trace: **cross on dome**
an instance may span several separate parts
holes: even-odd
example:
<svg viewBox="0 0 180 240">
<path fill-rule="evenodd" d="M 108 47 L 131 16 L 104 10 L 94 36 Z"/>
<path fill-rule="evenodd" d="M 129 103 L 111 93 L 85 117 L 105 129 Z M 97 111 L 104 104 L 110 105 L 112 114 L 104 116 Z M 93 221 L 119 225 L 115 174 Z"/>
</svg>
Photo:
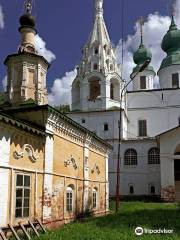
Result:
<svg viewBox="0 0 180 240">
<path fill-rule="evenodd" d="M 141 46 L 143 43 L 143 28 L 145 21 L 144 17 L 141 16 L 139 20 L 140 27 L 141 41 Z"/>
<path fill-rule="evenodd" d="M 32 0 L 26 0 L 25 5 L 25 9 L 27 13 L 31 14 L 32 10 Z"/>
</svg>

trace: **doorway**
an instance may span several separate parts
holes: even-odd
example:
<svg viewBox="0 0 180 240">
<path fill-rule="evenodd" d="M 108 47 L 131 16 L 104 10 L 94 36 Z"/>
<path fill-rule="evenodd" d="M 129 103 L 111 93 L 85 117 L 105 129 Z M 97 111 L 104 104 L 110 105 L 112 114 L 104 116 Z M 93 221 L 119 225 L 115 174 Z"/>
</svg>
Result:
<svg viewBox="0 0 180 240">
<path fill-rule="evenodd" d="M 175 185 L 175 197 L 176 201 L 180 202 L 180 159 L 175 159 L 174 162 L 174 169 Z"/>
</svg>

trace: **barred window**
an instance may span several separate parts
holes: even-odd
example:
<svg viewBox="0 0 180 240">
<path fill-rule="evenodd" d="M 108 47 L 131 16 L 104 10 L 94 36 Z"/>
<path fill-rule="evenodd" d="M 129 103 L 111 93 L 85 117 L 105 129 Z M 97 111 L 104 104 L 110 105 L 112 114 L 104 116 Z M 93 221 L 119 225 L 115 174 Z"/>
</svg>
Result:
<svg viewBox="0 0 180 240">
<path fill-rule="evenodd" d="M 148 164 L 160 164 L 160 153 L 158 148 L 151 148 L 148 153 Z"/>
<path fill-rule="evenodd" d="M 17 174 L 16 177 L 16 195 L 15 212 L 15 217 L 18 218 L 24 218 L 29 217 L 30 201 L 30 177 L 29 175 L 21 174 Z"/>
<path fill-rule="evenodd" d="M 135 149 L 127 149 L 124 155 L 124 165 L 137 165 L 137 153 Z"/>
<path fill-rule="evenodd" d="M 140 120 L 138 121 L 139 129 L 139 135 L 140 137 L 144 137 L 147 136 L 147 121 L 145 120 Z"/>
<path fill-rule="evenodd" d="M 93 189 L 93 208 L 96 209 L 97 207 L 97 190 L 95 189 Z"/>
<path fill-rule="evenodd" d="M 66 209 L 68 212 L 72 212 L 73 210 L 73 189 L 71 187 L 67 187 L 66 194 Z"/>
</svg>

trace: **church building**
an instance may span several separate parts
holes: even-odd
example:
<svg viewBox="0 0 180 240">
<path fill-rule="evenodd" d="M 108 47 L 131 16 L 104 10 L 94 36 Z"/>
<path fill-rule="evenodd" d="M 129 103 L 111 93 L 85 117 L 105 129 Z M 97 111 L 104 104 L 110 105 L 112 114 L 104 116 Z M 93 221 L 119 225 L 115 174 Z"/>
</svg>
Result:
<svg viewBox="0 0 180 240">
<path fill-rule="evenodd" d="M 180 31 L 176 24 L 173 15 L 168 31 L 162 40 L 162 49 L 167 55 L 163 60 L 157 74 L 159 78 L 160 86 L 158 89 L 154 89 L 154 80 L 156 73 L 151 63 L 142 71 L 140 70 L 146 61 L 151 61 L 152 55 L 149 49 L 147 49 L 143 40 L 142 33 L 138 50 L 134 54 L 134 61 L 136 65 L 130 74 L 132 80 L 133 90 L 122 92 L 126 84 L 121 75 L 121 66 L 117 64 L 117 60 L 114 48 L 110 40 L 103 16 L 103 0 L 95 0 L 95 7 L 93 28 L 89 38 L 83 49 L 82 59 L 77 69 L 77 75 L 72 84 L 72 111 L 67 115 L 83 126 L 88 128 L 113 146 L 113 150 L 110 155 L 109 166 L 110 196 L 115 196 L 116 192 L 117 167 L 119 138 L 119 126 L 120 114 L 122 119 L 120 127 L 121 129 L 120 174 L 120 187 L 119 191 L 122 196 L 158 196 L 167 201 L 171 201 L 180 200 L 180 96 Z"/>
<path fill-rule="evenodd" d="M 36 23 L 35 18 L 31 15 L 32 8 L 31 1 L 27 1 L 26 8 L 26 13 L 20 17 L 20 25 L 19 30 L 21 37 L 21 42 L 18 53 L 7 56 L 5 63 L 7 67 L 7 83 L 6 102 L 0 106 L 0 180 L 1 184 L 0 199 L 0 227 L 6 227 L 10 224 L 14 226 L 20 223 L 25 223 L 29 220 L 34 221 L 38 219 L 51 228 L 70 221 L 78 217 L 82 217 L 87 211 L 91 212 L 95 215 L 103 215 L 108 213 L 109 209 L 108 158 L 109 153 L 112 149 L 111 145 L 103 140 L 95 134 L 52 107 L 48 105 L 46 82 L 46 77 L 47 71 L 50 65 L 46 59 L 38 54 L 35 47 Z"/>
</svg>

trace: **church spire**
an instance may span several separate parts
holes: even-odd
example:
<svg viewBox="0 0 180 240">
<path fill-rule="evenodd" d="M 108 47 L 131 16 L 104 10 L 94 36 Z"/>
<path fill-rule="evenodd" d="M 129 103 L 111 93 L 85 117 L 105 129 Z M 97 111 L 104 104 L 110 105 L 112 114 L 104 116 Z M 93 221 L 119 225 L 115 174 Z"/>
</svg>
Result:
<svg viewBox="0 0 180 240">
<path fill-rule="evenodd" d="M 94 109 L 99 110 L 106 109 L 113 106 L 119 106 L 120 93 L 120 89 L 122 84 L 121 73 L 120 65 L 117 64 L 116 54 L 111 42 L 109 36 L 104 19 L 103 14 L 103 0 L 94 0 L 94 12 L 93 27 L 87 42 L 84 46 L 82 50 L 83 55 L 80 63 L 77 69 L 77 75 L 72 85 L 72 110 L 77 109 L 83 110 Z"/>
<path fill-rule="evenodd" d="M 103 14 L 103 0 L 95 0 L 95 16 L 100 15 L 98 14 Z"/>
<path fill-rule="evenodd" d="M 143 45 L 143 30 L 144 22 L 145 22 L 143 17 L 141 16 L 139 20 L 140 28 L 141 41 L 140 45 Z"/>
</svg>

